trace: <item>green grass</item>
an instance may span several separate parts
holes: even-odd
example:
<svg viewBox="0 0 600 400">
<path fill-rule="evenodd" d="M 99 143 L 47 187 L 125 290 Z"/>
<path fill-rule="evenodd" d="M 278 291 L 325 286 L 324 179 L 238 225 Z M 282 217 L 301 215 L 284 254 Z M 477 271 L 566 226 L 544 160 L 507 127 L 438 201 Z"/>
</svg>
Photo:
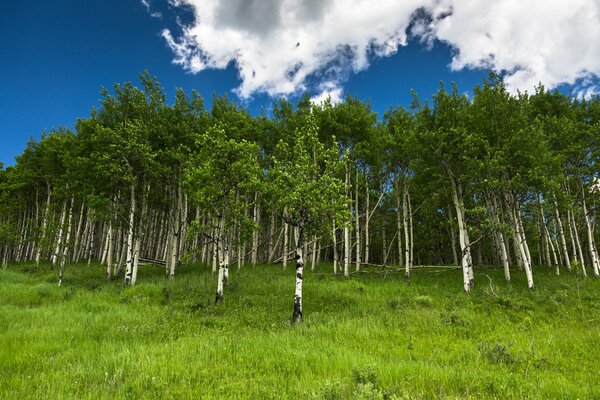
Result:
<svg viewBox="0 0 600 400">
<path fill-rule="evenodd" d="M 319 273 L 305 272 L 303 324 L 291 326 L 294 280 L 293 267 L 283 272 L 279 266 L 258 266 L 232 270 L 223 305 L 213 306 L 216 278 L 202 266 L 182 266 L 173 281 L 163 278 L 163 267 L 142 266 L 137 287 L 124 288 L 120 282 L 105 282 L 101 266 L 70 265 L 62 288 L 56 287 L 57 276 L 49 267 L 18 264 L 0 272 L 0 399 L 70 398 L 75 399 L 141 399 L 198 398 L 215 399 L 390 398 L 411 399 L 446 398 L 499 399 L 600 398 L 600 280 L 568 274 L 556 277 L 550 269 L 535 269 L 536 291 L 528 291 L 521 273 L 515 271 L 513 285 L 504 285 L 501 269 L 476 269 L 476 287 L 471 295 L 461 293 L 462 279 L 460 270 L 420 269 L 407 281 L 402 274 L 362 274 L 346 278 L 329 275 L 330 265 L 321 265 Z"/>
</svg>

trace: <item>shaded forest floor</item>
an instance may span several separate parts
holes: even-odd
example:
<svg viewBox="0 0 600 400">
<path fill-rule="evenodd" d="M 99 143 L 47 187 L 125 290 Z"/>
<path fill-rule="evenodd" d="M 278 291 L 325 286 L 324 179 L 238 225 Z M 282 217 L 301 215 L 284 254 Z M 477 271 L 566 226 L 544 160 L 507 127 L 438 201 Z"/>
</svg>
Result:
<svg viewBox="0 0 600 400">
<path fill-rule="evenodd" d="M 101 266 L 69 265 L 64 287 L 57 287 L 57 274 L 46 265 L 18 264 L 0 272 L 0 398 L 13 399 L 63 398 L 80 399 L 118 398 L 297 399 L 345 399 L 496 398 L 501 399 L 600 398 L 600 280 L 565 273 L 557 278 L 550 269 L 535 268 L 536 291 L 527 291 L 523 274 L 515 270 L 512 286 L 504 285 L 501 269 L 476 268 L 476 286 L 472 295 L 461 294 L 461 270 L 417 269 L 409 281 L 400 274 L 359 274 L 346 278 L 329 274 L 331 265 L 320 265 L 318 273 L 305 272 L 303 324 L 291 327 L 294 280 L 294 267 L 281 271 L 281 266 L 233 267 L 223 305 L 213 306 L 216 278 L 203 266 L 181 266 L 174 280 L 165 280 L 163 267 L 141 266 L 137 286 L 124 288 L 120 280 L 106 283 Z"/>
</svg>

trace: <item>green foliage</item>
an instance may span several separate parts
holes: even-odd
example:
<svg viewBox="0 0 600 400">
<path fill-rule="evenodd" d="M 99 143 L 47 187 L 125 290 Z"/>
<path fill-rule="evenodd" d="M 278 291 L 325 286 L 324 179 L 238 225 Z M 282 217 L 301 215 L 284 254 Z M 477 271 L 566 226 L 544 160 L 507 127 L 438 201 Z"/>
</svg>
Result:
<svg viewBox="0 0 600 400">
<path fill-rule="evenodd" d="M 331 227 L 331 222 L 335 219 L 341 225 L 350 219 L 345 192 L 344 182 L 338 177 L 344 167 L 345 160 L 339 158 L 339 150 L 334 144 L 326 145 L 318 140 L 318 129 L 315 118 L 310 114 L 305 117 L 301 126 L 296 130 L 292 146 L 282 140 L 277 146 L 272 161 L 273 167 L 268 171 L 267 192 L 276 209 L 283 214 L 283 218 L 290 224 L 299 228 L 306 233 L 322 233 Z"/>
<path fill-rule="evenodd" d="M 207 132 L 198 134 L 195 145 L 196 149 L 184 171 L 186 188 L 193 202 L 214 219 L 222 219 L 226 230 L 237 224 L 247 232 L 253 228 L 251 220 L 247 216 L 246 210 L 247 204 L 245 196 L 261 188 L 262 183 L 260 167 L 258 161 L 258 146 L 254 143 L 227 137 L 224 128 L 220 125 L 216 125 L 209 128 Z M 210 219 L 202 226 L 197 225 L 196 229 L 208 234 L 213 226 Z M 201 221 L 195 221 L 196 225 Z"/>
</svg>

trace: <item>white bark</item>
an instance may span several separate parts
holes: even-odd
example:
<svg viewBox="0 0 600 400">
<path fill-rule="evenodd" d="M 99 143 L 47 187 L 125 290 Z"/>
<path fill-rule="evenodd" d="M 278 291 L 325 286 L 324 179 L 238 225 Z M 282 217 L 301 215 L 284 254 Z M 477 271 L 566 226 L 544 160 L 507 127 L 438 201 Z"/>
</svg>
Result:
<svg viewBox="0 0 600 400">
<path fill-rule="evenodd" d="M 82 202 L 78 217 L 78 222 L 76 231 L 75 236 L 74 238 L 75 242 L 73 247 L 72 262 L 75 262 L 79 260 L 77 260 L 77 256 L 79 252 L 79 248 L 81 240 L 81 232 L 83 224 L 83 217 L 85 209 L 85 202 L 82 201 Z"/>
<path fill-rule="evenodd" d="M 294 227 L 294 231 L 296 244 L 296 279 L 294 301 L 294 309 L 292 319 L 292 323 L 299 323 L 302 319 L 302 295 L 303 273 L 304 261 L 302 249 L 302 238 L 303 234 L 298 227 Z"/>
<path fill-rule="evenodd" d="M 42 249 L 44 247 L 46 238 L 49 213 L 50 209 L 51 199 L 51 188 L 49 183 L 47 183 L 47 199 L 42 223 L 41 234 L 41 239 L 38 244 L 35 257 L 36 265 L 39 265 Z"/>
<path fill-rule="evenodd" d="M 335 219 L 333 220 L 332 229 L 332 239 L 333 245 L 332 243 L 333 251 L 333 273 L 337 275 L 338 265 L 338 258 L 337 239 L 336 226 Z"/>
<path fill-rule="evenodd" d="M 585 259 L 583 253 L 581 244 L 579 239 L 579 235 L 574 215 L 572 211 L 568 210 L 568 215 L 572 225 L 576 248 L 579 255 L 579 261 L 581 265 L 582 273 L 584 277 L 587 277 L 587 272 L 585 266 Z"/>
<path fill-rule="evenodd" d="M 558 206 L 556 199 L 554 199 L 554 204 L 555 216 L 556 224 L 558 232 L 557 232 L 560 238 L 560 242 L 562 247 L 562 259 L 568 271 L 571 271 L 571 267 L 570 256 L 568 250 L 567 243 L 559 211 Z"/>
<path fill-rule="evenodd" d="M 398 266 L 402 266 L 404 264 L 404 260 L 403 253 L 404 253 L 402 240 L 403 220 L 403 214 L 401 214 L 402 205 L 401 197 L 403 197 L 400 189 L 399 176 L 397 176 L 395 181 L 396 187 L 396 221 L 398 234 L 397 235 Z"/>
<path fill-rule="evenodd" d="M 54 252 L 52 256 L 52 266 L 55 267 L 58 259 L 62 243 L 63 235 L 63 231 L 65 222 L 66 214 L 66 205 L 67 201 L 66 198 L 63 202 L 61 214 L 60 221 L 58 236 L 56 239 L 56 244 Z"/>
<path fill-rule="evenodd" d="M 600 277 L 600 260 L 598 259 L 598 255 L 596 251 L 594 238 L 593 235 L 593 229 L 588 214 L 583 185 L 581 186 L 582 211 L 587 231 L 587 236 L 588 248 L 594 274 L 596 277 Z"/>
<path fill-rule="evenodd" d="M 344 276 L 349 276 L 350 252 L 350 228 L 348 223 L 345 223 L 343 228 L 344 236 L 344 261 L 343 259 Z M 345 169 L 345 191 L 346 195 L 348 195 L 350 175 L 348 164 L 346 162 Z"/>
<path fill-rule="evenodd" d="M 260 230 L 256 230 L 253 232 L 252 245 L 252 253 L 251 260 L 252 266 L 256 266 L 258 259 L 258 254 L 259 234 Z M 254 221 L 256 226 L 260 226 L 260 208 L 258 192 L 256 192 L 254 200 Z"/>
<path fill-rule="evenodd" d="M 404 242 L 404 251 L 405 273 L 405 277 L 410 277 L 412 266 L 412 243 L 410 229 L 411 229 L 410 216 L 410 200 L 408 194 L 408 187 L 405 181 L 403 187 L 403 220 Z M 401 234 L 399 231 L 398 235 L 400 238 Z"/>
<path fill-rule="evenodd" d="M 223 300 L 224 283 L 225 283 L 228 277 L 228 249 L 225 237 L 224 230 L 224 222 L 223 217 L 219 217 L 219 225 L 217 239 L 217 251 L 219 259 L 219 263 L 218 278 L 216 295 L 215 302 L 217 304 L 221 303 Z"/>
<path fill-rule="evenodd" d="M 60 263 L 59 279 L 58 286 L 61 286 L 62 284 L 65 268 L 66 261 L 68 254 L 67 255 L 69 244 L 69 239 L 71 234 L 72 224 L 72 214 L 73 204 L 74 202 L 72 197 L 71 199 L 68 218 L 66 237 L 64 241 Z"/>
<path fill-rule="evenodd" d="M 472 261 L 470 251 L 470 246 L 464 214 L 464 206 L 462 198 L 462 191 L 459 183 L 452 179 L 453 197 L 453 201 L 457 215 L 457 220 L 459 232 L 459 242 L 461 250 L 461 264 L 463 272 L 463 286 L 466 293 L 470 293 L 472 286 L 471 275 L 470 271 Z"/>
<path fill-rule="evenodd" d="M 130 187 L 130 205 L 129 220 L 127 238 L 127 254 L 126 269 L 124 281 L 125 285 L 130 285 L 132 283 L 133 265 L 134 252 L 133 247 L 133 242 L 136 205 L 135 190 L 135 184 L 132 183 Z"/>
<path fill-rule="evenodd" d="M 282 260 L 283 269 L 287 268 L 288 255 L 289 241 L 289 225 L 284 220 L 284 232 L 283 253 L 283 262 Z M 285 209 L 284 212 L 285 214 Z"/>
<path fill-rule="evenodd" d="M 357 165 L 356 170 L 356 176 L 355 180 L 356 184 L 355 189 L 355 221 L 356 241 L 355 246 L 356 244 L 356 250 L 355 248 L 356 254 L 355 265 L 356 271 L 360 271 L 361 255 L 360 229 L 360 220 L 359 197 L 359 170 Z"/>
</svg>

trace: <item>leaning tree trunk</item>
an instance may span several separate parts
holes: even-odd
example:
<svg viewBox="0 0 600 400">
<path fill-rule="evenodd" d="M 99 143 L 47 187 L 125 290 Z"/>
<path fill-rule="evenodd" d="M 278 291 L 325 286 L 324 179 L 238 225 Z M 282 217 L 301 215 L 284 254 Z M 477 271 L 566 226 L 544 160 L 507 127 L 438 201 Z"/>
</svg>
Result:
<svg viewBox="0 0 600 400">
<path fill-rule="evenodd" d="M 405 276 L 410 277 L 413 264 L 413 258 L 412 251 L 413 253 L 412 232 L 412 216 L 408 186 L 406 182 L 406 177 L 404 177 L 403 188 L 403 219 L 404 240 L 405 252 L 404 256 L 405 266 Z M 399 238 L 401 235 L 401 231 L 398 234 Z"/>
<path fill-rule="evenodd" d="M 296 280 L 294 302 L 294 307 L 292 319 L 293 324 L 301 321 L 303 316 L 302 309 L 302 295 L 303 273 L 304 264 L 303 245 L 303 231 L 304 230 L 295 225 L 294 230 L 296 245 Z"/>
<path fill-rule="evenodd" d="M 509 192 L 505 192 L 505 195 L 507 203 L 507 209 L 511 222 L 515 249 L 522 263 L 525 270 L 529 290 L 534 288 L 533 275 L 531 261 L 525 236 L 520 216 L 520 211 L 518 207 L 518 201 L 513 194 Z"/>
<path fill-rule="evenodd" d="M 462 195 L 462 189 L 459 182 L 452 179 L 453 199 L 454 204 L 457 215 L 457 220 L 459 232 L 459 240 L 461 251 L 461 264 L 463 272 L 463 285 L 466 293 L 470 292 L 473 284 L 471 277 L 472 260 L 471 256 L 470 245 L 466 224 L 464 212 L 464 205 Z"/>
<path fill-rule="evenodd" d="M 581 266 L 583 276 L 587 278 L 587 272 L 585 266 L 585 260 L 582 248 L 579 237 L 576 220 L 572 211 L 568 209 L 567 211 L 570 224 L 573 230 L 574 240 L 576 251 L 578 255 Z"/>
<path fill-rule="evenodd" d="M 581 196 L 582 206 L 582 211 L 584 219 L 586 225 L 587 235 L 587 239 L 589 252 L 594 274 L 596 277 L 600 277 L 600 260 L 598 259 L 598 255 L 596 251 L 593 230 L 591 222 L 588 214 L 583 184 L 580 183 Z"/>
<path fill-rule="evenodd" d="M 571 271 L 571 265 L 566 238 L 563 227 L 559 211 L 558 204 L 554 196 L 554 209 L 555 213 L 556 225 L 558 232 L 557 232 L 560 238 L 562 253 L 562 259 L 568 271 Z"/>
<path fill-rule="evenodd" d="M 37 245 L 35 260 L 37 265 L 39 266 L 40 258 L 41 258 L 42 248 L 44 247 L 47 233 L 47 229 L 51 200 L 51 189 L 50 184 L 47 184 L 47 199 L 42 223 L 41 234 L 41 238 Z"/>
<path fill-rule="evenodd" d="M 68 255 L 69 239 L 71 234 L 72 226 L 72 213 L 74 201 L 72 197 L 71 200 L 69 210 L 67 231 L 63 246 L 61 260 L 60 258 L 60 263 L 59 278 L 58 287 L 62 285 L 66 262 Z"/>
</svg>

